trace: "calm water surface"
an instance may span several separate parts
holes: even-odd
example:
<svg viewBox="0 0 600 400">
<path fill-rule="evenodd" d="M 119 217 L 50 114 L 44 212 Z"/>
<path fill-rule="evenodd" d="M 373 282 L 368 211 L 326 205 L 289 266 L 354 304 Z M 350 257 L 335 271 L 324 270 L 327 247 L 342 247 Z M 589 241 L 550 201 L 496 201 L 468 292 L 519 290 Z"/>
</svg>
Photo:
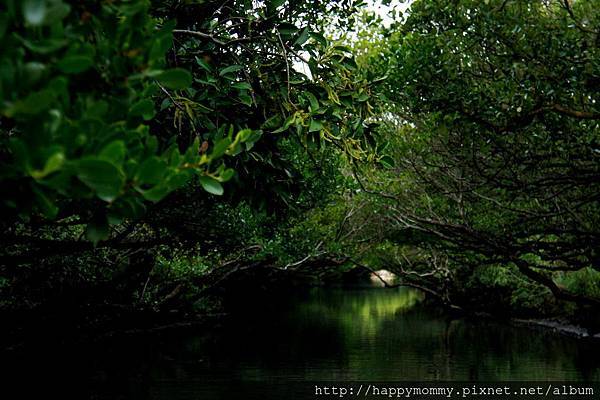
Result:
<svg viewBox="0 0 600 400">
<path fill-rule="evenodd" d="M 141 398 L 174 399 L 233 398 L 257 382 L 278 383 L 296 381 L 325 380 L 417 381 L 428 380 L 577 380 L 600 381 L 600 346 L 593 343 L 533 330 L 480 321 L 449 320 L 422 307 L 418 292 L 401 289 L 362 288 L 358 289 L 317 289 L 262 309 L 252 308 L 222 323 L 220 327 L 208 332 L 204 329 L 143 338 L 129 339 L 106 345 L 90 346 L 72 351 L 43 352 L 33 361 L 27 361 L 33 385 L 41 375 L 65 391 L 77 386 L 83 396 L 100 398 Z"/>
</svg>

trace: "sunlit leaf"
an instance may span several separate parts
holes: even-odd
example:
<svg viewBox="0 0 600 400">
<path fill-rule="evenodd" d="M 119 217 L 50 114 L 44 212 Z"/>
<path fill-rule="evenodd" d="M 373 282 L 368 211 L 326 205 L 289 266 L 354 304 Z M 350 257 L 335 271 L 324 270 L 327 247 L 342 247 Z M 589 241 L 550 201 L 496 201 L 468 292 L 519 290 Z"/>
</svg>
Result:
<svg viewBox="0 0 600 400">
<path fill-rule="evenodd" d="M 209 193 L 216 195 L 221 195 L 225 192 L 221 184 L 215 179 L 211 177 L 207 176 L 201 176 L 200 175 L 199 180 L 204 190 L 208 192 Z"/>
</svg>

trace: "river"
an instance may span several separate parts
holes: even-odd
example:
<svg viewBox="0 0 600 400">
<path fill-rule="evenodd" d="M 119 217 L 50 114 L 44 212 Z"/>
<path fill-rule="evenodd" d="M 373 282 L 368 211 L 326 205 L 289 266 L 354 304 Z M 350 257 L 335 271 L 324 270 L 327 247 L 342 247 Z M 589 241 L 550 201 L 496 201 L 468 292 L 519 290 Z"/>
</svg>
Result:
<svg viewBox="0 0 600 400">
<path fill-rule="evenodd" d="M 479 381 L 520 380 L 600 381 L 600 347 L 596 343 L 558 335 L 551 332 L 511 326 L 490 321 L 451 320 L 422 305 L 420 293 L 405 289 L 361 288 L 319 288 L 283 299 L 278 299 L 263 308 L 250 307 L 239 315 L 226 319 L 213 328 L 191 329 L 159 335 L 122 339 L 107 344 L 87 345 L 72 351 L 57 350 L 40 353 L 36 359 L 28 361 L 29 381 L 34 387 L 42 376 L 56 388 L 66 391 L 77 387 L 82 397 L 101 398 L 146 398 L 159 399 L 250 398 L 244 395 L 254 383 L 278 383 L 319 380 L 336 381 L 401 381 L 446 380 Z"/>
</svg>

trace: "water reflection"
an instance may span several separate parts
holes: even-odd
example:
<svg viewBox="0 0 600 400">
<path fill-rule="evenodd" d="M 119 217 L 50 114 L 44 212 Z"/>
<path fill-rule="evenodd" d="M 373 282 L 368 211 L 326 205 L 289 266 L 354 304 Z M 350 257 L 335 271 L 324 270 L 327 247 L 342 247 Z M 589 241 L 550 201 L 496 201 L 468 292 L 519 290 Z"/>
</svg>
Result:
<svg viewBox="0 0 600 400">
<path fill-rule="evenodd" d="M 315 316 L 319 316 L 318 321 L 329 321 L 342 335 L 343 339 L 351 339 L 357 336 L 364 339 L 375 336 L 385 322 L 394 319 L 398 314 L 410 310 L 424 298 L 419 291 L 403 289 L 393 290 L 384 289 L 380 290 L 359 289 L 355 290 L 339 290 L 327 291 L 320 289 L 315 289 L 307 301 L 302 301 L 297 304 L 294 310 L 294 317 L 307 321 L 315 320 Z"/>
<path fill-rule="evenodd" d="M 240 315 L 227 321 L 218 329 L 171 333 L 158 337 L 137 338 L 72 350 L 46 349 L 45 353 L 34 354 L 30 360 L 22 359 L 23 367 L 32 384 L 43 377 L 57 386 L 72 388 L 77 383 L 93 398 L 152 398 L 161 399 L 248 398 L 243 391 L 254 382 L 280 382 L 315 380 L 368 380 L 372 381 L 433 380 L 577 380 L 600 381 L 600 347 L 595 343 L 484 321 L 449 320 L 423 307 L 419 292 L 402 289 L 363 288 L 359 289 L 317 289 L 305 294 L 276 301 L 277 307 L 253 305 Z"/>
<path fill-rule="evenodd" d="M 283 312 L 245 318 L 234 321 L 223 329 L 216 340 L 212 335 L 189 338 L 183 351 L 173 358 L 180 360 L 193 354 L 194 359 L 202 358 L 204 362 L 188 364 L 188 376 L 218 379 L 266 380 L 273 379 L 302 380 L 323 379 L 372 380 L 513 380 L 539 379 L 544 380 L 600 380 L 600 350 L 594 344 L 552 334 L 483 321 L 448 320 L 419 305 L 420 293 L 411 290 L 367 289 L 346 290 L 318 289 L 305 296 L 295 299 Z"/>
</svg>

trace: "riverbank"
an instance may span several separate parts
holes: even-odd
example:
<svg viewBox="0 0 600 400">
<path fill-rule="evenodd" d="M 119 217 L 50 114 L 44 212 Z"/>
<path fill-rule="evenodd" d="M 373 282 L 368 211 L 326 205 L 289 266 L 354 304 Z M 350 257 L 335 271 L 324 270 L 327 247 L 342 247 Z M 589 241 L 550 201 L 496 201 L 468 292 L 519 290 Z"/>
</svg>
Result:
<svg viewBox="0 0 600 400">
<path fill-rule="evenodd" d="M 551 331 L 563 335 L 584 339 L 591 339 L 600 341 L 600 333 L 590 334 L 587 328 L 572 324 L 565 320 L 555 319 L 523 319 L 516 318 L 511 319 L 511 323 L 517 326 L 524 326 L 533 329 Z"/>
</svg>

